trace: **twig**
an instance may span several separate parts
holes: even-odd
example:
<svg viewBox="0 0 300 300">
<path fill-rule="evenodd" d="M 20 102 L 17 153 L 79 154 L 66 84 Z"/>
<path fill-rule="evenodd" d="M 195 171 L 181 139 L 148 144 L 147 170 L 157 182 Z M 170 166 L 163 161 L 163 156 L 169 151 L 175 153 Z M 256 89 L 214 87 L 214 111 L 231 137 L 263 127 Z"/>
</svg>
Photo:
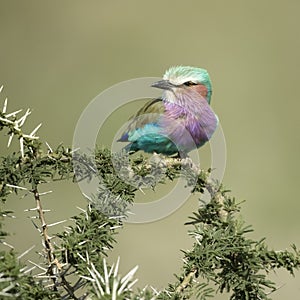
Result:
<svg viewBox="0 0 300 300">
<path fill-rule="evenodd" d="M 57 290 L 55 283 L 56 283 L 57 279 L 56 277 L 58 272 L 62 269 L 62 266 L 57 259 L 54 253 L 54 249 L 51 240 L 50 236 L 48 234 L 48 226 L 45 220 L 44 211 L 42 207 L 42 206 L 39 193 L 36 187 L 33 191 L 34 197 L 36 202 L 36 206 L 38 213 L 39 218 L 41 222 L 41 231 L 43 238 L 48 261 L 49 265 L 47 272 L 47 274 L 51 276 L 49 277 L 55 276 L 52 278 L 54 285 L 54 289 Z"/>
<path fill-rule="evenodd" d="M 181 283 L 176 289 L 176 293 L 180 293 L 189 286 L 191 282 L 195 276 L 197 272 L 197 269 L 195 268 L 191 270 L 185 277 Z"/>
<path fill-rule="evenodd" d="M 224 221 L 225 221 L 228 215 L 228 213 L 224 208 L 224 203 L 225 199 L 222 193 L 219 189 L 219 185 L 216 186 L 211 180 L 207 180 L 206 188 L 210 194 L 212 200 L 213 200 L 220 205 L 220 210 L 219 208 L 218 214 L 221 220 Z"/>
<path fill-rule="evenodd" d="M 65 277 L 66 272 L 62 272 L 63 265 L 59 262 L 54 253 L 54 248 L 51 242 L 51 238 L 48 233 L 49 226 L 52 226 L 64 222 L 64 221 L 48 225 L 46 222 L 44 214 L 46 210 L 43 209 L 41 204 L 40 195 L 36 187 L 33 191 L 36 202 L 36 210 L 38 211 L 38 215 L 41 222 L 41 231 L 43 238 L 45 248 L 47 257 L 47 260 L 49 264 L 48 270 L 46 271 L 47 277 L 52 279 L 53 285 L 52 285 L 54 290 L 57 291 L 58 282 L 57 281 L 59 276 L 61 280 L 61 284 L 68 294 L 72 299 L 79 299 L 75 295 L 75 289 L 68 282 Z"/>
<path fill-rule="evenodd" d="M 66 279 L 66 276 L 64 275 L 68 275 L 66 273 L 68 272 L 71 267 L 70 265 L 62 274 L 61 272 L 61 276 L 62 284 L 68 295 L 71 296 L 72 299 L 78 300 L 80 298 L 76 297 L 75 292 L 76 289 L 71 285 L 69 283 Z"/>
</svg>

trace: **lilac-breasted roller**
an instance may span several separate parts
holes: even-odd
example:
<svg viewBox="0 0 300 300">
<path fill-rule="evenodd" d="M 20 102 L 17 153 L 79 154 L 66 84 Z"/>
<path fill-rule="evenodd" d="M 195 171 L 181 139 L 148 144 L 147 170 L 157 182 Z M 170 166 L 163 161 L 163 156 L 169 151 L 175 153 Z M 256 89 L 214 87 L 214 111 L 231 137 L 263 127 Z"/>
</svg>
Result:
<svg viewBox="0 0 300 300">
<path fill-rule="evenodd" d="M 203 145 L 211 138 L 218 124 L 218 119 L 210 106 L 210 102 L 212 91 L 210 78 L 208 72 L 204 69 L 187 66 L 176 66 L 167 70 L 163 76 L 163 80 L 153 83 L 152 86 L 163 90 L 161 98 L 154 99 L 145 104 L 131 119 L 127 128 L 118 141 L 130 143 L 124 148 L 131 152 L 142 150 L 149 153 L 161 153 L 167 155 L 172 155 L 178 153 L 184 156 L 190 151 Z"/>
</svg>

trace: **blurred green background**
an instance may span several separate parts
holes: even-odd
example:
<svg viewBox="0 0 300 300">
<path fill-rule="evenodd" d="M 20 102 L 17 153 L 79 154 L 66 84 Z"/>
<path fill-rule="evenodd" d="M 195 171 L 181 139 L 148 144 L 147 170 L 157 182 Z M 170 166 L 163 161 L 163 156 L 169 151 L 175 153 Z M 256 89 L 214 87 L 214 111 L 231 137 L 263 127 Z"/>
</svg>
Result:
<svg viewBox="0 0 300 300">
<path fill-rule="evenodd" d="M 44 122 L 38 134 L 54 147 L 61 142 L 71 146 L 75 126 L 82 111 L 98 93 L 116 83 L 136 77 L 161 76 L 169 66 L 178 64 L 199 66 L 209 70 L 213 83 L 213 94 L 212 105 L 219 117 L 224 131 L 227 144 L 227 164 L 224 183 L 238 199 L 246 199 L 242 212 L 247 222 L 254 225 L 256 239 L 265 236 L 271 248 L 284 249 L 292 243 L 300 244 L 299 163 L 300 55 L 300 4 L 299 0 L 275 1 L 244 1 L 240 0 L 218 1 L 0 1 L 0 83 L 4 85 L 1 101 L 8 95 L 10 111 L 21 108 L 33 108 L 33 113 L 27 124 L 28 131 L 39 123 Z M 119 243 L 110 254 L 110 261 L 120 255 L 123 274 L 138 263 L 140 267 L 138 273 L 140 288 L 149 283 L 159 289 L 174 281 L 173 274 L 180 270 L 182 254 L 179 249 L 188 249 L 192 243 L 183 224 L 198 204 L 191 198 L 182 208 L 161 221 L 141 225 L 127 224 L 117 237 Z M 6 229 L 15 233 L 8 239 L 20 253 L 35 243 L 37 251 L 40 246 L 40 238 L 23 210 L 35 204 L 31 197 L 11 197 L 4 207 L 15 211 L 16 219 L 8 219 Z M 50 222 L 70 217 L 78 212 L 76 206 L 85 206 L 78 187 L 70 183 L 56 183 L 44 189 L 53 189 L 53 193 L 45 197 L 45 205 L 56 211 L 47 217 Z M 300 295 L 299 273 L 294 280 L 285 271 L 270 275 L 282 288 L 272 295 L 272 299 L 298 299 Z M 1 137 L 1 153 L 7 153 L 6 147 L 7 139 Z M 215 299 L 228 299 L 224 295 Z"/>
</svg>

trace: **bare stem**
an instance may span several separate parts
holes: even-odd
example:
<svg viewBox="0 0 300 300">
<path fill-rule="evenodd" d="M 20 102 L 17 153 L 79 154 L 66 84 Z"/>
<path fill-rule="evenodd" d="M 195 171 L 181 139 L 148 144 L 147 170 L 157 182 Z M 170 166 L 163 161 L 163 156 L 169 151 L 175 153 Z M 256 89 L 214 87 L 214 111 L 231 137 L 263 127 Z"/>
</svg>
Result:
<svg viewBox="0 0 300 300">
<path fill-rule="evenodd" d="M 70 283 L 66 280 L 65 276 L 61 276 L 63 286 L 65 289 L 68 295 L 72 297 L 72 299 L 77 300 L 80 298 L 77 298 L 74 292 L 74 290 L 73 286 L 69 284 Z"/>
</svg>

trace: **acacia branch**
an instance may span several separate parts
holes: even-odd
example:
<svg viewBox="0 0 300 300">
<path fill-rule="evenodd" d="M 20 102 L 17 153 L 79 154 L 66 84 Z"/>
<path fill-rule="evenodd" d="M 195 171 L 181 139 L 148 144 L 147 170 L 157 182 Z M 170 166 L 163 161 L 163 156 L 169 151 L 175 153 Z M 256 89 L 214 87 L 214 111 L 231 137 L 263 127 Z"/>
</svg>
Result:
<svg viewBox="0 0 300 300">
<path fill-rule="evenodd" d="M 48 233 L 48 226 L 46 222 L 44 212 L 37 187 L 31 192 L 33 192 L 36 203 L 36 208 L 41 224 L 41 232 L 43 237 L 44 245 L 46 252 L 47 260 L 49 264 L 47 275 L 49 275 L 52 279 L 55 287 L 56 280 L 55 276 L 59 273 L 57 272 L 62 270 L 62 266 L 57 259 L 54 253 L 54 248 L 51 242 L 51 239 Z"/>
<path fill-rule="evenodd" d="M 14 153 L 0 160 L 0 197 L 5 200 L 11 191 L 28 190 L 21 185 L 32 184 L 32 191 L 36 204 L 35 208 L 27 211 L 36 210 L 41 223 L 41 232 L 48 269 L 32 263 L 43 271 L 42 275 L 34 277 L 26 276 L 32 269 L 21 268 L 18 277 L 10 270 L 15 270 L 16 261 L 1 254 L 0 267 L 0 295 L 20 295 L 25 299 L 84 299 L 91 294 L 108 299 L 147 299 L 172 299 L 186 299 L 196 292 L 199 299 L 206 299 L 212 296 L 209 283 L 213 282 L 217 287 L 219 292 L 227 291 L 231 293 L 231 300 L 248 299 L 268 299 L 268 290 L 275 291 L 275 285 L 260 271 L 268 271 L 283 267 L 293 275 L 295 270 L 300 268 L 300 252 L 293 246 L 293 252 L 269 250 L 263 239 L 254 242 L 245 235 L 253 230 L 235 215 L 240 209 L 234 198 L 228 196 L 222 186 L 211 179 L 210 171 L 203 171 L 188 158 L 176 158 L 153 155 L 151 159 L 120 156 L 112 153 L 107 149 L 95 151 L 93 160 L 89 155 L 80 155 L 80 151 L 67 149 L 61 145 L 54 150 L 46 143 L 49 150 L 45 153 L 39 140 L 35 135 L 40 126 L 39 124 L 29 135 L 20 130 L 30 113 L 28 109 L 22 117 L 17 117 L 21 110 L 6 114 L 7 102 L 6 100 L 0 116 L 0 130 L 8 128 L 9 146 L 14 136 L 19 139 L 20 153 Z M 188 251 L 183 251 L 185 255 L 182 275 L 176 277 L 182 279 L 162 292 L 142 290 L 139 296 L 134 295 L 130 287 L 137 281 L 132 279 L 136 267 L 121 279 L 118 270 L 119 261 L 115 266 L 109 267 L 103 257 L 115 241 L 113 235 L 116 229 L 120 227 L 127 208 L 127 203 L 134 201 L 135 191 L 143 187 L 154 187 L 166 179 L 173 180 L 181 175 L 186 179 L 188 187 L 192 187 L 191 193 L 208 191 L 211 200 L 200 206 L 198 211 L 193 213 L 192 221 L 187 223 L 195 226 L 188 234 L 194 239 L 194 246 Z M 57 249 L 48 233 L 48 228 L 55 224 L 47 224 L 41 200 L 41 194 L 38 190 L 38 184 L 52 180 L 73 178 L 79 180 L 89 179 L 100 174 L 105 188 L 93 197 L 87 198 L 91 201 L 86 212 L 83 208 L 81 213 L 73 218 L 74 224 L 61 233 L 56 235 L 60 240 L 61 249 Z M 91 290 L 82 296 L 76 296 L 75 292 L 84 286 Z M 36 279 L 52 279 L 52 285 L 46 285 L 43 281 L 38 287 Z M 194 279 L 198 274 L 208 282 L 196 283 Z M 1 230 L 0 221 L 0 243 L 5 235 Z M 110 218 L 112 207 L 114 215 Z M 52 298 L 55 292 L 58 298 Z M 108 209 L 106 213 L 104 203 Z M 114 157 L 115 164 L 111 163 Z"/>
</svg>

